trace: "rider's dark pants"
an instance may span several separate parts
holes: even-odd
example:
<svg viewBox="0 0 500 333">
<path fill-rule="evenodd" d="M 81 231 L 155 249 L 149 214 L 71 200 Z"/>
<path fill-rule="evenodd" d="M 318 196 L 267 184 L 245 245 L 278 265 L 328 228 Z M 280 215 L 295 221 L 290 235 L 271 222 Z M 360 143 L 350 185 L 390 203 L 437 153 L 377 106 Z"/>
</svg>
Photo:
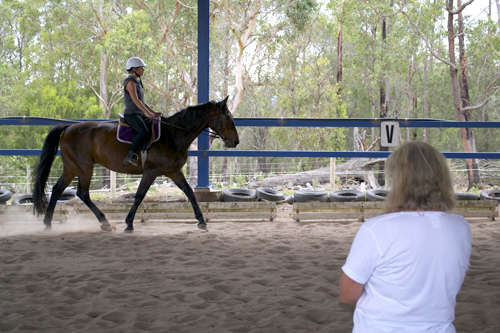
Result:
<svg viewBox="0 0 500 333">
<path fill-rule="evenodd" d="M 146 145 L 148 144 L 151 137 L 151 133 L 146 123 L 149 119 L 147 116 L 139 114 L 125 114 L 124 117 L 126 121 L 134 131 L 134 135 L 130 149 L 132 151 L 137 154 L 141 150 L 146 150 Z"/>
</svg>

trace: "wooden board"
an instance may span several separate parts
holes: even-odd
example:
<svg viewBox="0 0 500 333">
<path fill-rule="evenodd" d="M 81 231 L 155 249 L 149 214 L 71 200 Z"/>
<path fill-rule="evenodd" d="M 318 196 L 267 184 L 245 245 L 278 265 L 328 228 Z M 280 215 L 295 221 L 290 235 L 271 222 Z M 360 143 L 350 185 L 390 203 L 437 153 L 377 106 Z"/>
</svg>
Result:
<svg viewBox="0 0 500 333">
<path fill-rule="evenodd" d="M 254 220 L 266 220 L 273 221 L 276 216 L 276 202 L 233 202 L 229 203 L 217 202 L 204 202 L 199 204 L 206 221 L 223 220 L 237 221 Z M 193 209 L 190 203 L 167 203 L 142 203 L 136 213 L 135 220 L 143 222 L 151 220 L 158 220 L 170 222 L 185 221 L 191 221 L 196 222 Z M 69 218 L 74 219 L 96 219 L 95 216 L 85 204 L 81 203 L 75 203 L 73 204 L 58 204 L 54 213 L 54 221 L 64 221 Z M 131 203 L 114 203 L 112 204 L 97 204 L 98 208 L 104 213 L 109 221 L 124 221 L 132 205 Z M 0 206 L 0 220 L 12 220 L 17 219 L 25 214 L 32 214 L 32 205 L 24 205 L 8 206 Z M 36 219 L 43 220 L 43 215 Z"/>
<path fill-rule="evenodd" d="M 33 214 L 33 204 L 27 205 L 0 205 L 0 222 L 7 221 L 12 221 L 29 219 L 31 221 L 38 221 L 42 222 L 44 215 L 37 216 Z M 67 215 L 68 211 L 65 206 L 65 204 L 60 205 L 58 204 L 54 210 L 53 221 L 58 222 L 56 221 L 63 222 L 67 220 Z"/>
<path fill-rule="evenodd" d="M 294 203 L 293 210 L 293 219 L 296 221 L 311 221 L 315 220 L 320 221 L 345 220 L 354 219 L 362 222 L 368 219 L 382 214 L 384 210 L 384 202 L 322 202 Z M 490 218 L 493 222 L 498 215 L 497 202 L 493 200 L 475 200 L 473 201 L 458 201 L 457 206 L 449 213 L 461 215 L 467 218 Z"/>
</svg>

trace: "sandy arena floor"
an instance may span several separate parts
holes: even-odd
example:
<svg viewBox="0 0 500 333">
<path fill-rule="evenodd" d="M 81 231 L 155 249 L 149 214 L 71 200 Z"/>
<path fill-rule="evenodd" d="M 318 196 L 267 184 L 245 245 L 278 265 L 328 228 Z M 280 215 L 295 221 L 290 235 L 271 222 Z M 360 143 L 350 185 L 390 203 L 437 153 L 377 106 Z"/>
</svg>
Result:
<svg viewBox="0 0 500 333">
<path fill-rule="evenodd" d="M 0 332 L 220 332 L 351 332 L 353 307 L 342 304 L 339 299 L 338 284 L 343 264 L 360 223 L 298 223 L 291 220 L 291 205 L 280 205 L 276 222 L 241 223 L 237 221 L 210 223 L 209 232 L 198 231 L 195 224 L 175 223 L 136 223 L 134 234 L 123 234 L 124 224 L 119 222 L 115 233 L 101 232 L 97 221 L 69 221 L 64 224 L 54 223 L 52 232 L 43 232 L 43 225 L 24 220 L 0 222 Z M 458 298 L 455 325 L 458 332 L 500 332 L 500 224 L 485 220 L 471 223 L 473 235 L 473 250 L 470 269 Z"/>
</svg>

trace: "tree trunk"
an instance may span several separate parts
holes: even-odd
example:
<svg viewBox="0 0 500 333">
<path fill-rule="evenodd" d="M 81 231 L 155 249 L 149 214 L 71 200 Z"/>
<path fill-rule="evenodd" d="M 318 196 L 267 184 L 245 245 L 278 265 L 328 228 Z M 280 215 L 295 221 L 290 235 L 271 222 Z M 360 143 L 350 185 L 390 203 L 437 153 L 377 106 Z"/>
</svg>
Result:
<svg viewBox="0 0 500 333">
<path fill-rule="evenodd" d="M 342 9 L 341 7 L 340 12 L 338 26 L 338 35 L 337 39 L 338 43 L 337 48 L 337 76 L 338 92 L 337 92 L 340 96 L 341 89 L 340 85 L 342 81 L 342 46 L 343 48 L 342 41 L 342 21 L 340 17 L 342 14 Z"/>
<path fill-rule="evenodd" d="M 101 50 L 100 55 L 100 63 L 99 86 L 99 91 L 100 97 L 99 101 L 100 106 L 104 111 L 105 119 L 109 119 L 111 112 L 109 105 L 108 84 L 107 86 L 108 80 L 108 59 L 107 54 L 105 54 L 104 50 Z M 97 4 L 97 12 L 96 14 L 99 21 L 103 21 L 104 14 L 103 13 L 103 0 L 100 0 Z M 105 36 L 105 31 L 101 31 L 102 32 Z"/>
<path fill-rule="evenodd" d="M 257 21 L 259 11 L 262 5 L 263 4 L 259 3 L 252 14 L 245 23 L 245 29 L 239 33 L 241 33 L 238 42 L 239 50 L 236 59 L 236 68 L 235 73 L 236 93 L 232 103 L 231 102 L 230 111 L 233 115 L 234 114 L 242 100 L 243 99 L 245 78 L 244 75 L 244 60 L 245 48 L 247 47 L 247 43 L 250 38 Z"/>
<path fill-rule="evenodd" d="M 415 85 L 411 94 L 412 96 L 412 104 L 413 118 L 417 118 L 418 98 L 417 99 L 418 93 L 418 85 Z M 412 77 L 417 71 L 417 58 L 415 53 L 413 53 L 413 66 Z M 417 140 L 417 130 L 415 127 L 413 130 L 413 140 Z"/>
<path fill-rule="evenodd" d="M 412 58 L 408 66 L 408 82 L 407 107 L 406 118 L 411 118 L 411 113 L 412 93 L 412 69 L 413 55 L 412 53 Z M 406 127 L 406 138 L 407 142 L 410 141 L 410 129 Z"/>
<path fill-rule="evenodd" d="M 425 53 L 424 64 L 424 72 L 423 93 L 423 119 L 427 119 L 427 82 L 428 58 L 427 49 Z M 426 128 L 423 128 L 422 139 L 423 143 L 427 141 L 426 131 Z"/>
<path fill-rule="evenodd" d="M 497 11 L 498 15 L 498 23 L 500 26 L 500 0 L 496 0 Z"/>
<path fill-rule="evenodd" d="M 385 81 L 384 79 L 380 87 L 380 118 L 387 118 L 387 107 L 386 98 Z M 380 161 L 378 165 L 378 172 L 377 179 L 380 186 L 385 186 L 385 161 Z M 386 38 L 386 19 L 384 16 L 382 19 L 382 44 L 384 45 Z M 388 151 L 388 147 L 383 147 L 380 142 L 379 151 Z"/>
<path fill-rule="evenodd" d="M 461 94 L 461 90 L 458 83 L 458 70 L 456 66 L 455 47 L 455 39 L 453 22 L 454 20 L 453 6 L 454 0 L 448 0 L 448 22 L 447 26 L 448 30 L 448 43 L 449 41 L 448 50 L 450 59 L 450 63 L 455 66 L 450 66 L 450 75 L 454 107 L 459 121 L 470 121 L 470 112 L 466 113 L 462 112 Z M 473 159 L 466 159 L 466 165 L 468 174 L 469 188 L 470 188 L 476 184 L 482 186 L 478 168 L 477 165 Z M 476 152 L 475 143 L 472 129 L 461 128 L 461 134 L 465 152 Z"/>
<path fill-rule="evenodd" d="M 465 42 L 464 37 L 465 33 L 464 28 L 462 12 L 458 13 L 458 20 L 459 32 L 458 36 L 459 44 L 459 57 L 460 71 L 459 78 L 461 91 L 462 107 L 466 107 L 471 106 L 468 86 L 467 61 L 465 53 Z M 482 188 L 482 184 L 478 166 L 478 159 L 466 159 L 467 170 L 469 181 L 469 190 L 472 186 L 476 185 Z M 467 147 L 472 152 L 476 152 L 474 133 L 472 128 L 461 129 L 462 134 L 462 138 L 464 142 L 464 147 Z M 471 111 L 461 111 L 465 121 L 472 121 Z M 461 0 L 457 0 L 457 5 L 461 6 Z"/>
<path fill-rule="evenodd" d="M 105 119 L 109 119 L 111 114 L 111 109 L 109 104 L 108 85 L 108 56 L 101 49 L 100 58 L 100 73 L 99 78 L 100 100 L 100 106 L 104 111 Z M 105 187 L 110 188 L 110 170 L 104 167 L 103 166 L 102 171 L 103 182 L 102 187 L 105 188 Z M 98 14 L 101 19 L 103 17 L 102 6 L 103 3 L 100 1 L 98 5 Z"/>
<path fill-rule="evenodd" d="M 109 105 L 108 84 L 107 86 L 108 78 L 108 58 L 104 51 L 101 51 L 100 72 L 100 107 L 104 109 L 105 114 L 105 119 L 109 119 L 111 114 L 111 109 Z"/>
</svg>

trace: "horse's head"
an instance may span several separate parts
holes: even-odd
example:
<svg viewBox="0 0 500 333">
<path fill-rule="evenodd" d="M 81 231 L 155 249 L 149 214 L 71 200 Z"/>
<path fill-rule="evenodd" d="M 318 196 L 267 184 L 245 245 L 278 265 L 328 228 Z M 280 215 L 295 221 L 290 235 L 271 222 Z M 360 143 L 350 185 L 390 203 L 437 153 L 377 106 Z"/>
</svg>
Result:
<svg viewBox="0 0 500 333">
<path fill-rule="evenodd" d="M 212 102 L 211 104 L 215 107 L 216 113 L 210 118 L 209 123 L 209 127 L 224 141 L 226 148 L 235 148 L 239 143 L 239 138 L 234 122 L 232 115 L 227 106 L 227 102 L 229 95 L 225 99 L 219 102 Z"/>
</svg>

